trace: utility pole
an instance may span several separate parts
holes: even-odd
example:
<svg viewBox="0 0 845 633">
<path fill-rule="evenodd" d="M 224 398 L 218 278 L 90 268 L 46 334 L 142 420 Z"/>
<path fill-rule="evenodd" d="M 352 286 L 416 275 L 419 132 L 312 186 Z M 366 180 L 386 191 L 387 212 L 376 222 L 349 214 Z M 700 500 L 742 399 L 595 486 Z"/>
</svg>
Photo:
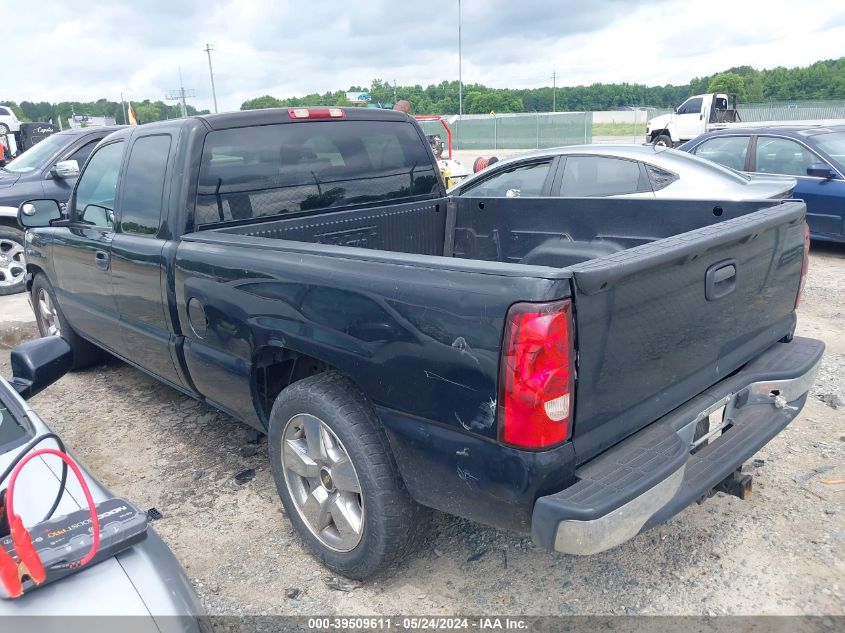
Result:
<svg viewBox="0 0 845 633">
<path fill-rule="evenodd" d="M 556 70 L 554 70 L 552 75 L 553 83 L 553 112 L 556 112 Z"/>
<path fill-rule="evenodd" d="M 214 113 L 218 113 L 218 108 L 217 104 L 213 70 L 211 56 L 211 51 L 214 50 L 207 42 L 205 52 L 207 52 L 208 58 L 210 76 L 212 92 L 213 99 Z"/>
<path fill-rule="evenodd" d="M 128 117 L 125 100 L 124 99 L 123 93 L 122 92 L 120 93 L 122 109 L 124 118 L 124 125 L 128 125 Z"/>
<path fill-rule="evenodd" d="M 183 83 L 181 69 L 179 66 L 180 89 L 176 90 L 171 90 L 166 93 L 166 99 L 179 102 L 181 115 L 182 118 L 188 118 L 186 99 L 195 97 L 195 91 L 192 89 L 185 89 Z"/>
<path fill-rule="evenodd" d="M 393 83 L 394 102 L 394 106 L 396 105 L 397 99 L 397 92 L 396 81 L 394 78 Z"/>
<path fill-rule="evenodd" d="M 461 0 L 458 0 L 458 44 L 459 66 L 459 120 L 461 119 L 463 110 L 462 105 L 462 34 L 461 11 Z"/>
</svg>

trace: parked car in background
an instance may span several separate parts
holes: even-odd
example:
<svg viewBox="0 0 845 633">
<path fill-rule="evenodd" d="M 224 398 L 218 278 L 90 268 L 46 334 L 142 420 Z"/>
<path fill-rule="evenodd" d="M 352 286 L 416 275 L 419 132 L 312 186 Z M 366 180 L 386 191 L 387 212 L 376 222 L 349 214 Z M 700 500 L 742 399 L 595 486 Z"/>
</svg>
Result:
<svg viewBox="0 0 845 633">
<path fill-rule="evenodd" d="M 719 131 L 705 134 L 682 145 L 679 149 L 737 170 L 757 175 L 787 175 L 795 178 L 797 182 L 793 196 L 804 200 L 807 206 L 807 219 L 813 238 L 821 240 L 845 241 L 845 125 L 827 127 L 803 125 L 795 126 L 760 127 Z"/>
<path fill-rule="evenodd" d="M 778 177 L 752 177 L 676 150 L 646 145 L 585 145 L 538 150 L 500 161 L 468 178 L 449 192 L 458 196 L 481 197 L 616 197 L 635 198 L 748 200 L 788 198 L 795 183 L 793 179 Z"/>
<path fill-rule="evenodd" d="M 17 134 L 20 130 L 20 122 L 12 109 L 8 106 L 0 105 L 0 135 L 5 134 Z"/>
<path fill-rule="evenodd" d="M 56 628 L 61 628 L 59 616 L 134 616 L 138 627 L 132 630 L 199 633 L 202 629 L 204 612 L 194 591 L 174 555 L 149 525 L 145 539 L 110 557 L 36 589 L 29 589 L 18 599 L 0 599 L 0 621 L 4 622 L 3 631 L 40 630 L 38 620 L 28 617 L 55 618 Z M 23 343 L 12 351 L 13 378 L 10 382 L 0 376 L 0 472 L 4 472 L 30 442 L 51 431 L 27 403 L 21 393 L 29 398 L 59 379 L 72 365 L 72 352 L 67 342 L 57 336 Z M 17 481 L 14 508 L 29 530 L 42 519 L 58 494 L 61 478 L 61 462 L 53 456 L 42 456 L 29 462 Z M 54 519 L 85 508 L 85 497 L 77 480 L 70 474 L 55 512 Z M 99 504 L 113 496 L 80 466 L 95 503 Z M 45 439 L 32 448 L 61 448 L 54 439 Z M 6 489 L 7 481 L 0 482 L 0 489 Z M 143 624 L 142 619 L 149 619 L 149 627 Z M 0 539 L 8 536 L 0 532 Z"/>
<path fill-rule="evenodd" d="M 45 196 L 62 201 L 66 201 L 88 156 L 100 140 L 117 128 L 113 127 L 72 129 L 47 136 L 0 170 L 0 296 L 24 291 L 24 276 L 23 231 L 17 221 L 17 207 L 22 201 L 35 197 Z"/>
</svg>

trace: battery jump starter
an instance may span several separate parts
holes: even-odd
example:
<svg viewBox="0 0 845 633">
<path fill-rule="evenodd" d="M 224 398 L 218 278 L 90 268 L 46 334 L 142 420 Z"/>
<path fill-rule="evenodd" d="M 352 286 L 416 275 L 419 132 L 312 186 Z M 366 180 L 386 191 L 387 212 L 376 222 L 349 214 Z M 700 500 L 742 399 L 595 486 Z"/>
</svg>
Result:
<svg viewBox="0 0 845 633">
<path fill-rule="evenodd" d="M 37 438 L 28 444 L 0 477 L 0 485 L 10 474 L 8 487 L 0 493 L 0 598 L 17 598 L 42 586 L 111 557 L 146 538 L 147 516 L 130 502 L 120 498 L 110 498 L 98 504 L 94 503 L 90 490 L 78 466 L 65 452 L 60 439 L 51 432 Z M 20 516 L 14 513 L 14 490 L 19 473 L 30 460 L 41 455 L 53 455 L 63 461 L 61 484 L 52 507 L 42 521 L 28 528 L 24 526 Z M 52 517 L 65 490 L 68 467 L 73 472 L 83 491 L 88 507 L 59 517 Z M 31 451 L 36 444 L 48 438 L 55 439 L 61 449 L 47 448 Z"/>
</svg>

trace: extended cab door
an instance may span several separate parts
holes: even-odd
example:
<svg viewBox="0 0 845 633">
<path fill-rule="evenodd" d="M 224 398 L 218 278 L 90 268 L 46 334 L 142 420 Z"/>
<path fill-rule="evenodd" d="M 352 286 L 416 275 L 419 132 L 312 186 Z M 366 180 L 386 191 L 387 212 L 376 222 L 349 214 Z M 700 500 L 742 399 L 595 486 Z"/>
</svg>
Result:
<svg viewBox="0 0 845 633">
<path fill-rule="evenodd" d="M 696 137 L 704 131 L 703 99 L 700 97 L 688 98 L 678 109 L 674 119 L 676 130 L 678 135 L 681 140 L 688 140 Z"/>
<path fill-rule="evenodd" d="M 53 263 L 57 282 L 55 289 L 61 308 L 72 327 L 81 334 L 112 350 L 120 350 L 121 344 L 116 305 L 111 292 L 111 246 L 114 235 L 114 207 L 125 143 L 120 139 L 98 148 L 92 155 L 69 202 L 69 220 L 67 230 L 56 232 L 53 247 Z"/>
<path fill-rule="evenodd" d="M 171 350 L 175 337 L 171 329 L 167 308 L 165 246 L 171 237 L 167 223 L 162 221 L 169 198 L 170 171 L 168 167 L 176 144 L 170 133 L 162 133 L 158 127 L 153 133 L 133 135 L 118 203 L 116 231 L 112 243 L 112 293 L 116 302 L 122 339 L 120 353 L 165 380 L 180 386 L 182 381 L 171 356 Z"/>
</svg>

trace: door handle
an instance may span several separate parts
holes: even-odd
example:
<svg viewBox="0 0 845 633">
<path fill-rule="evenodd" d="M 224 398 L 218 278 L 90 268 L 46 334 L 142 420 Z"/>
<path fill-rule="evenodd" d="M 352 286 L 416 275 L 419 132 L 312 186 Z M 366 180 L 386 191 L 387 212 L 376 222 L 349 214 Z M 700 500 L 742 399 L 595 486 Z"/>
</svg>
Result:
<svg viewBox="0 0 845 633">
<path fill-rule="evenodd" d="M 108 253 L 98 249 L 95 253 L 95 260 L 97 267 L 103 270 L 108 270 L 110 261 L 110 257 Z"/>
<path fill-rule="evenodd" d="M 713 265 L 707 271 L 705 277 L 705 296 L 706 300 L 711 301 L 719 299 L 732 292 L 736 288 L 737 271 L 736 260 L 727 260 Z"/>
</svg>

